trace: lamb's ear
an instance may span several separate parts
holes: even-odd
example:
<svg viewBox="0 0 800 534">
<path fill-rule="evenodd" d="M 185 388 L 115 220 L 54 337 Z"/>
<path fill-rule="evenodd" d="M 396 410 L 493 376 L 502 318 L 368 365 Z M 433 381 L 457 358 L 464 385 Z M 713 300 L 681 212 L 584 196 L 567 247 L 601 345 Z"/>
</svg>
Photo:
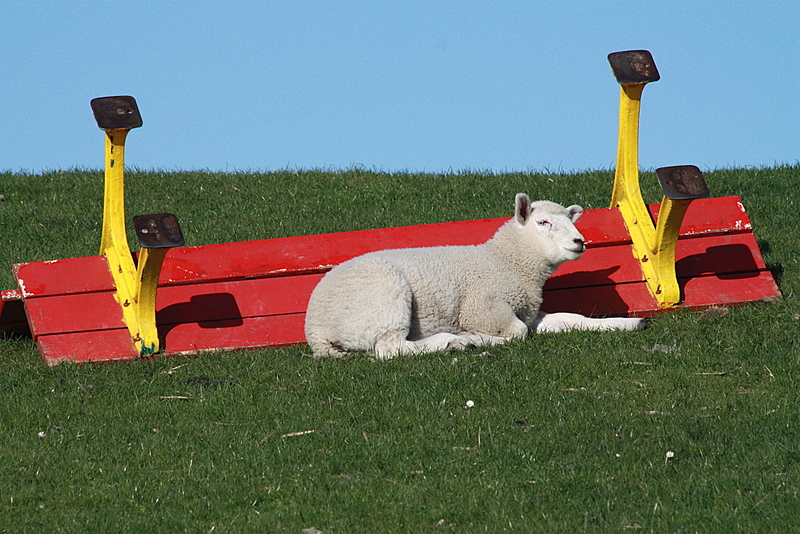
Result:
<svg viewBox="0 0 800 534">
<path fill-rule="evenodd" d="M 579 219 L 583 213 L 583 208 L 578 205 L 572 205 L 567 208 L 566 207 L 569 217 L 573 223 Z"/>
<path fill-rule="evenodd" d="M 527 194 L 523 193 L 518 193 L 515 198 L 515 214 L 514 216 L 517 223 L 523 226 L 527 223 L 530 217 L 532 209 L 531 206 L 531 202 Z"/>
</svg>

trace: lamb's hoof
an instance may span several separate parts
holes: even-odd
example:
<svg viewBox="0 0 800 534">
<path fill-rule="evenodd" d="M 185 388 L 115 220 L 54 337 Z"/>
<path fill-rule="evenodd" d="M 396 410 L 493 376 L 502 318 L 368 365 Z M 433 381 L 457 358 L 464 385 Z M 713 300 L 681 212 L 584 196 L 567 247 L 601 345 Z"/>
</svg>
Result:
<svg viewBox="0 0 800 534">
<path fill-rule="evenodd" d="M 446 346 L 444 350 L 446 352 L 461 351 L 472 348 L 476 347 L 475 343 L 474 343 L 469 339 L 463 336 L 459 336 L 449 341 Z"/>
<path fill-rule="evenodd" d="M 614 327 L 610 328 L 613 330 L 626 331 L 639 331 L 645 329 L 649 324 L 650 320 L 647 318 L 619 318 L 615 319 L 611 319 L 614 321 Z"/>
<path fill-rule="evenodd" d="M 340 359 L 349 356 L 349 353 L 346 351 L 340 350 L 336 348 L 329 348 L 325 351 L 313 352 L 313 358 L 319 360 L 331 358 Z"/>
</svg>

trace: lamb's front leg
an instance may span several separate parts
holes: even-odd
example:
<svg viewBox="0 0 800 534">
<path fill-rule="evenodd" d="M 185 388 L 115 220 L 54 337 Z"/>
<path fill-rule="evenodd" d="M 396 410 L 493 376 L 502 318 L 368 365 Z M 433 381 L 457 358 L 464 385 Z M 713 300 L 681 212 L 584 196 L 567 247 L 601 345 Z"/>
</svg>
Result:
<svg viewBox="0 0 800 534">
<path fill-rule="evenodd" d="M 540 312 L 533 326 L 536 333 L 555 333 L 573 330 L 614 331 L 633 331 L 643 329 L 647 323 L 646 319 L 636 318 L 591 318 L 578 314 L 562 312 L 556 313 L 548 313 Z"/>
<path fill-rule="evenodd" d="M 459 334 L 468 340 L 474 347 L 489 346 L 503 344 L 516 337 L 524 337 L 522 336 L 514 336 L 504 337 L 477 332 L 466 332 Z"/>
<path fill-rule="evenodd" d="M 379 338 L 375 347 L 376 359 L 387 360 L 399 355 L 414 355 L 435 352 L 448 352 L 467 349 L 476 346 L 474 342 L 465 336 L 442 332 L 417 340 L 406 340 L 407 332 L 396 331 L 387 333 Z"/>
</svg>

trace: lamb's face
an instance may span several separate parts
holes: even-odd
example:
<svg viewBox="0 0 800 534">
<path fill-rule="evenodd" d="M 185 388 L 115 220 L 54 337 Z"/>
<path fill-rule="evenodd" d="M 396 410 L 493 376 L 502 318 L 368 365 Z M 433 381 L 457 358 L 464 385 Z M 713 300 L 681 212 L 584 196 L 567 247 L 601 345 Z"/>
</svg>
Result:
<svg viewBox="0 0 800 534">
<path fill-rule="evenodd" d="M 578 206 L 570 206 L 565 213 L 554 213 L 548 210 L 533 210 L 532 219 L 529 224 L 533 224 L 536 231 L 546 239 L 550 246 L 547 247 L 552 260 L 560 262 L 579 259 L 585 250 L 584 238 L 578 231 L 574 225 L 574 221 L 582 214 L 582 209 Z"/>
<path fill-rule="evenodd" d="M 519 224 L 524 227 L 525 233 L 539 244 L 540 250 L 553 265 L 580 258 L 585 249 L 584 238 L 576 228 L 574 224 L 583 213 L 583 209 L 579 206 L 575 205 L 565 208 L 552 202 L 542 201 L 530 203 L 526 195 L 522 198 L 518 195 L 515 215 Z"/>
</svg>

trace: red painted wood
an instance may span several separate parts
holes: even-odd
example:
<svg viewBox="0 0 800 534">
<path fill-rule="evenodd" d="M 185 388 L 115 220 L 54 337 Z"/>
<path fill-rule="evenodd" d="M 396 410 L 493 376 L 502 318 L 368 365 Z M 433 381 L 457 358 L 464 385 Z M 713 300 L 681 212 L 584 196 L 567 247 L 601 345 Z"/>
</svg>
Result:
<svg viewBox="0 0 800 534">
<path fill-rule="evenodd" d="M 486 241 L 507 218 L 500 218 L 316 235 L 179 248 L 170 251 L 163 266 L 159 285 L 184 284 L 212 280 L 226 280 L 273 275 L 282 275 L 300 271 L 323 272 L 332 266 L 364 253 L 391 248 L 426 246 L 479 244 Z M 14 266 L 15 275 L 23 283 L 27 297 L 110 290 L 114 287 L 105 257 L 88 257 L 19 264 Z M 740 232 L 751 225 L 738 197 L 724 197 L 717 199 L 701 199 L 690 204 L 681 235 Z M 617 209 L 588 209 L 576 225 L 586 238 L 588 247 L 609 246 L 631 242 Z M 712 227 L 703 217 L 716 221 L 717 226 Z M 651 205 L 651 210 L 657 213 L 659 205 Z"/>
<path fill-rule="evenodd" d="M 780 291 L 769 271 L 760 271 L 756 273 L 741 273 L 737 275 L 712 275 L 684 280 L 679 280 L 685 299 L 680 308 L 697 310 L 720 305 L 731 306 L 744 304 L 750 302 L 775 300 L 781 296 Z"/>
<path fill-rule="evenodd" d="M 138 358 L 127 329 L 95 330 L 94 331 L 41 336 L 37 337 L 37 345 L 44 360 L 48 365 L 54 365 L 66 361 L 70 361 L 82 363 L 127 360 Z"/>
<path fill-rule="evenodd" d="M 324 272 L 332 266 L 365 253 L 391 248 L 450 245 L 471 245 L 486 242 L 508 218 L 499 218 L 359 231 L 181 248 L 170 251 L 162 269 L 161 284 L 192 283 L 202 280 L 226 279 L 303 271 Z M 749 227 L 750 223 L 738 197 L 724 197 L 720 199 L 703 199 L 694 202 L 687 212 L 682 232 L 688 235 L 739 232 Z M 630 238 L 618 209 L 605 208 L 586 211 L 576 225 L 585 237 L 589 248 L 630 243 Z M 704 219 L 705 215 L 718 223 L 713 228 Z M 724 222 L 728 216 L 736 219 L 730 223 Z M 658 204 L 650 208 L 657 213 Z"/>
<path fill-rule="evenodd" d="M 121 307 L 114 298 L 113 292 L 108 291 L 100 293 L 91 293 L 60 295 L 51 297 L 29 298 L 25 300 L 25 307 L 31 329 L 36 340 L 38 336 L 58 333 L 67 333 L 120 328 L 126 328 L 122 318 Z"/>
<path fill-rule="evenodd" d="M 173 325 L 188 322 L 219 321 L 254 317 L 295 313 L 304 313 L 311 293 L 323 274 L 306 274 L 300 275 L 225 282 L 214 282 L 189 286 L 167 286 L 158 289 L 156 312 L 158 325 Z M 36 336 L 60 333 L 70 333 L 121 328 L 125 328 L 120 307 L 111 291 L 80 294 L 59 295 L 45 298 L 28 298 L 26 304 L 29 321 Z"/>
<path fill-rule="evenodd" d="M 157 319 L 159 324 L 220 320 L 304 312 L 311 292 L 322 275 L 317 273 L 164 287 L 158 288 Z M 38 335 L 99 329 L 119 328 L 123 326 L 119 305 L 110 291 L 89 293 L 76 293 L 43 298 L 30 297 L 26 300 L 31 326 Z M 677 257 L 678 277 L 694 277 L 709 273 L 726 274 L 757 271 L 765 268 L 752 234 L 735 234 L 688 239 L 680 242 Z M 546 284 L 545 289 L 612 285 L 641 280 L 640 268 L 628 245 L 589 249 L 580 260 L 564 264 Z"/>
<path fill-rule="evenodd" d="M 187 323 L 175 325 L 171 328 L 159 328 L 165 355 L 179 355 L 210 351 L 294 345 L 304 343 L 304 313 L 277 316 L 248 318 L 235 323 L 212 322 L 202 323 Z M 52 365 L 67 361 L 82 363 L 134 359 L 138 357 L 133 348 L 126 330 L 116 329 L 40 336 L 37 342 L 45 363 Z"/>
<path fill-rule="evenodd" d="M 735 196 L 721 197 L 694 200 L 689 206 L 682 222 L 680 233 L 681 237 L 711 234 L 745 232 L 752 232 L 752 224 L 740 198 Z M 657 217 L 660 210 L 660 204 L 652 204 L 648 207 L 655 221 Z"/>
<path fill-rule="evenodd" d="M 605 285 L 588 288 L 573 288 L 569 287 L 545 291 L 542 310 L 548 312 L 570 312 L 598 316 L 634 316 L 645 317 L 669 311 L 660 307 L 650 294 L 644 282 L 632 282 L 613 285 Z M 711 275 L 679 280 L 684 300 L 678 308 L 692 310 L 703 309 L 713 306 L 732 306 L 779 297 L 780 293 L 769 271 L 756 271 L 756 272 L 725 275 L 721 276 Z"/>
<path fill-rule="evenodd" d="M 185 323 L 177 325 L 164 332 L 164 341 L 165 353 L 169 355 L 189 353 L 207 350 L 227 350 L 241 348 L 249 348 L 292 345 L 305 343 L 304 324 L 305 312 L 292 314 L 262 317 L 245 318 L 236 323 L 223 324 L 215 323 Z"/>
<path fill-rule="evenodd" d="M 25 291 L 25 298 L 32 297 L 110 290 L 114 288 L 114 283 L 105 256 L 92 256 L 57 260 L 17 264 L 13 266 L 13 271 L 19 285 Z"/>
<path fill-rule="evenodd" d="M 188 286 L 167 286 L 159 289 L 157 307 L 157 324 L 172 324 L 245 318 L 296 313 L 304 313 L 311 293 L 323 275 L 314 273 L 289 276 L 244 280 L 228 282 L 217 282 Z"/>
<path fill-rule="evenodd" d="M 209 350 L 296 344 L 304 341 L 303 324 L 308 298 L 316 283 L 330 266 L 373 250 L 421 246 L 476 244 L 486 241 L 507 218 L 502 218 L 190 247 L 170 250 L 162 270 L 157 305 L 157 323 L 166 355 Z M 14 270 L 22 288 L 29 323 L 45 360 L 103 361 L 135 357 L 129 335 L 122 322 L 120 309 L 113 295 L 113 281 L 103 256 L 16 265 Z M 687 211 L 677 252 L 677 272 L 685 292 L 684 307 L 701 308 L 716 304 L 736 304 L 780 295 L 765 266 L 746 215 L 738 197 L 695 201 Z M 651 314 L 661 312 L 642 281 L 641 269 L 631 252 L 630 239 L 617 209 L 588 210 L 577 224 L 590 246 L 582 259 L 564 264 L 546 284 L 544 310 L 599 314 Z"/>
</svg>

